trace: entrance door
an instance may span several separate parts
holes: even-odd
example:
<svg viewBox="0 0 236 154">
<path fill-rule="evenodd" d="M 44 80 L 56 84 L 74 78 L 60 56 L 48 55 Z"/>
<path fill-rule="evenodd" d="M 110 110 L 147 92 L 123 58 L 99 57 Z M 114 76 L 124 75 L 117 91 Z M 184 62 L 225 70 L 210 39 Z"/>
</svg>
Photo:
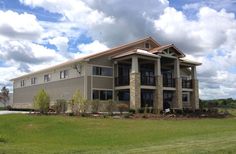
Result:
<svg viewBox="0 0 236 154">
<path fill-rule="evenodd" d="M 153 107 L 153 101 L 154 91 L 152 90 L 141 90 L 141 107 L 145 107 L 145 106 L 149 107 Z"/>
<path fill-rule="evenodd" d="M 171 91 L 163 91 L 163 108 L 166 109 L 171 108 L 172 101 L 173 99 L 173 94 L 175 94 Z"/>
</svg>

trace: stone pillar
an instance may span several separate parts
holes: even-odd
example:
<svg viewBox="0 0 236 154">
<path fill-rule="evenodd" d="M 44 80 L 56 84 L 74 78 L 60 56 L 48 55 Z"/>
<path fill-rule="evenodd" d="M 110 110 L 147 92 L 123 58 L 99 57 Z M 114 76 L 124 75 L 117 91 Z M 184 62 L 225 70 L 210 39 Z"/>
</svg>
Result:
<svg viewBox="0 0 236 154">
<path fill-rule="evenodd" d="M 133 109 L 137 110 L 138 109 L 141 107 L 141 91 L 140 74 L 138 68 L 139 68 L 138 59 L 136 56 L 133 56 L 132 59 L 132 64 L 130 76 L 130 108 Z"/>
<path fill-rule="evenodd" d="M 174 64 L 175 80 L 175 85 L 176 89 L 175 94 L 175 102 L 173 106 L 175 108 L 181 109 L 183 108 L 182 105 L 183 107 L 182 100 L 182 80 L 180 76 L 180 68 L 179 59 L 176 59 Z"/>
<path fill-rule="evenodd" d="M 159 57 L 155 63 L 155 76 L 156 88 L 154 97 L 154 101 L 153 106 L 154 104 L 154 109 L 157 109 L 158 114 L 162 109 L 163 111 L 163 85 L 162 81 L 161 68 L 160 58 Z"/>
<path fill-rule="evenodd" d="M 197 76 L 196 70 L 196 66 L 193 66 L 192 65 L 191 70 L 192 75 L 191 73 L 192 81 L 192 87 L 193 91 L 191 93 L 191 106 L 193 110 L 198 109 L 199 109 L 199 90 Z"/>
</svg>

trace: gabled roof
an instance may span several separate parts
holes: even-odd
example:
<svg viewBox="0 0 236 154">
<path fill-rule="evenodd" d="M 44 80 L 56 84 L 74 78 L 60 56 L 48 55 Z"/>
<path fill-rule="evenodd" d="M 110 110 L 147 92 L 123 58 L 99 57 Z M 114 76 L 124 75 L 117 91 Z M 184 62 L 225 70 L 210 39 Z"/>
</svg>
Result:
<svg viewBox="0 0 236 154">
<path fill-rule="evenodd" d="M 90 54 L 86 56 L 70 60 L 66 62 L 50 67 L 35 72 L 29 73 L 25 75 L 11 79 L 11 81 L 24 77 L 26 77 L 35 74 L 44 72 L 49 71 L 52 69 L 56 69 L 65 66 L 70 65 L 77 62 L 90 60 L 90 59 L 105 55 L 110 54 L 117 53 L 122 50 L 126 48 L 134 46 L 139 44 L 143 42 L 150 41 L 157 45 L 158 46 L 160 46 L 161 45 L 157 42 L 151 37 L 145 37 L 147 38 L 140 39 L 136 41 L 122 45 L 112 48 L 108 50 L 97 53 Z"/>
<path fill-rule="evenodd" d="M 118 54 L 112 57 L 114 59 L 115 59 L 127 56 L 136 54 L 139 55 L 151 57 L 156 57 L 154 58 L 159 57 L 158 55 L 151 53 L 148 51 L 140 49 L 134 49 L 129 51 L 128 51 L 124 53 Z"/>
<path fill-rule="evenodd" d="M 173 44 L 166 44 L 168 45 L 163 45 L 159 47 L 157 47 L 151 50 L 150 52 L 153 53 L 160 53 L 164 50 L 172 47 L 173 48 L 177 51 L 180 56 L 181 57 L 185 57 L 185 54 L 180 50 Z"/>
</svg>

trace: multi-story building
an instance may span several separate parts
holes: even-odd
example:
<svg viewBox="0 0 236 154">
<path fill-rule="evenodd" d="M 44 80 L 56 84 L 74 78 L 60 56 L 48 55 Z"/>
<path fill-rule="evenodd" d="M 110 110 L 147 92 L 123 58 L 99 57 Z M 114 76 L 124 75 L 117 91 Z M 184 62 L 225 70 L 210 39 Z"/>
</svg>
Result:
<svg viewBox="0 0 236 154">
<path fill-rule="evenodd" d="M 137 109 L 146 106 L 161 110 L 168 108 L 179 109 L 187 108 L 194 109 L 199 109 L 199 93 L 196 66 L 201 65 L 201 63 L 191 61 L 182 59 L 185 57 L 184 53 L 177 48 L 174 44 L 164 45 L 159 45 L 153 38 L 149 37 L 137 41 L 113 48 L 106 51 L 93 54 L 82 58 L 76 59 L 51 67 L 31 73 L 12 79 L 13 83 L 13 106 L 16 108 L 31 108 L 33 103 L 33 98 L 40 88 L 44 88 L 50 95 L 52 103 L 58 99 L 62 99 L 70 100 L 74 92 L 79 89 L 84 97 L 89 100 L 98 99 L 102 101 L 111 99 L 117 103 L 121 102 L 128 103 L 131 109 Z"/>
</svg>

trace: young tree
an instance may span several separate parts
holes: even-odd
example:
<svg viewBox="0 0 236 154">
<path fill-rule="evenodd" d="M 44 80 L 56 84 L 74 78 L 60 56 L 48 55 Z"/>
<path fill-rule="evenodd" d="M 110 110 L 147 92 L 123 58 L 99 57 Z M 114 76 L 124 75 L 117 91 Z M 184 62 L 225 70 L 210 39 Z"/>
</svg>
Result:
<svg viewBox="0 0 236 154">
<path fill-rule="evenodd" d="M 9 91 L 5 86 L 1 89 L 0 96 L 0 102 L 2 102 L 4 106 L 5 107 L 6 107 L 6 103 L 8 102 L 10 98 L 9 97 Z"/>
<path fill-rule="evenodd" d="M 50 103 L 50 97 L 46 92 L 44 89 L 40 89 L 42 90 L 39 90 L 36 96 L 34 96 L 34 105 L 35 109 L 38 109 L 40 113 L 45 114 L 48 112 Z"/>
<path fill-rule="evenodd" d="M 83 113 L 84 111 L 85 113 L 86 103 L 87 102 L 86 99 L 84 99 L 79 90 L 76 90 L 76 91 L 72 97 L 71 105 L 72 111 L 75 115 L 76 115 L 81 112 Z"/>
</svg>

